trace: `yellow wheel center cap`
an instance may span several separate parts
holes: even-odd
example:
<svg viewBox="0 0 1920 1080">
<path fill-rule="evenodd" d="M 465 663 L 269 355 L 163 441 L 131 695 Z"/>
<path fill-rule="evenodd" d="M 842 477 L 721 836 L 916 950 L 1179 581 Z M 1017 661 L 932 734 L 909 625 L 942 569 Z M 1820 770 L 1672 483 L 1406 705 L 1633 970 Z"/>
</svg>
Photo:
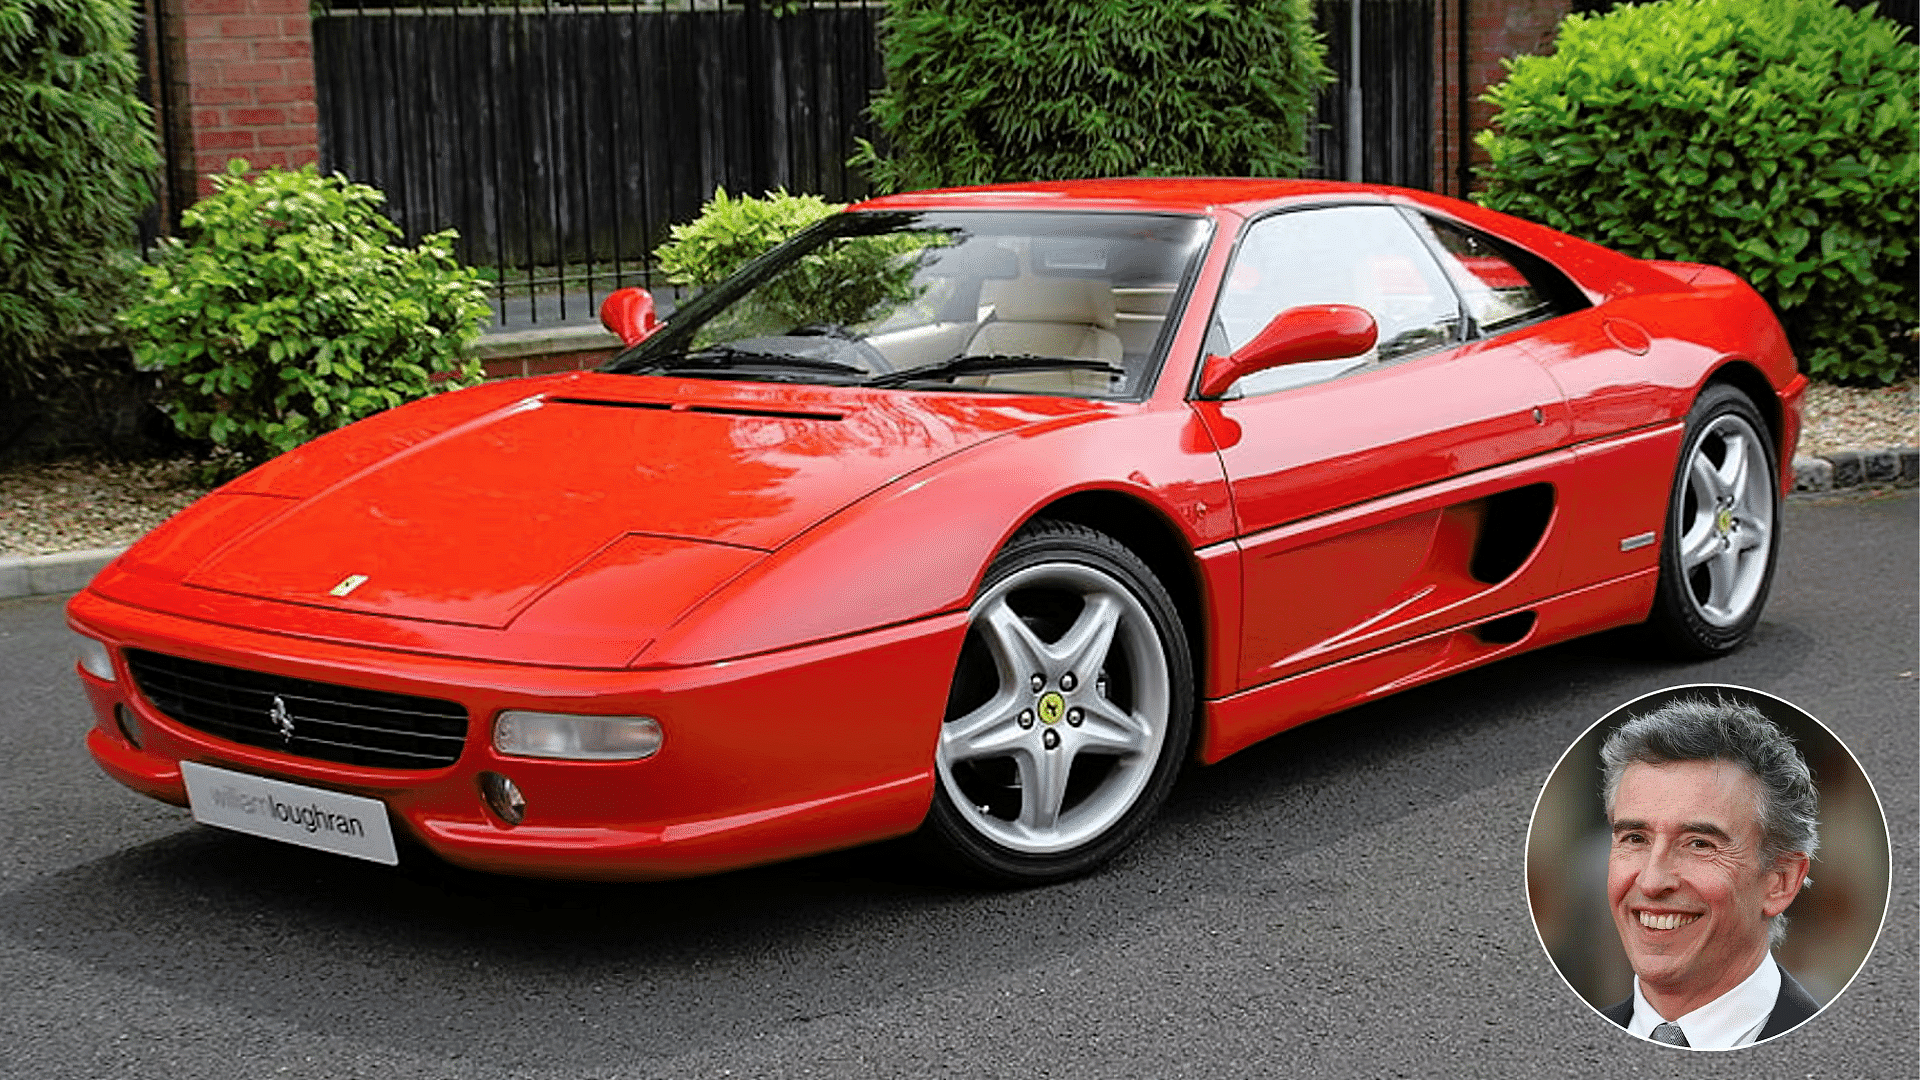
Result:
<svg viewBox="0 0 1920 1080">
<path fill-rule="evenodd" d="M 1058 691 L 1048 691 L 1039 698 L 1036 708 L 1037 715 L 1046 724 L 1056 724 L 1064 717 L 1066 710 L 1065 702 L 1063 697 Z"/>
<path fill-rule="evenodd" d="M 1734 524 L 1734 517 L 1730 508 L 1723 508 L 1717 512 L 1715 524 L 1717 531 L 1723 535 L 1730 533 Z"/>
</svg>

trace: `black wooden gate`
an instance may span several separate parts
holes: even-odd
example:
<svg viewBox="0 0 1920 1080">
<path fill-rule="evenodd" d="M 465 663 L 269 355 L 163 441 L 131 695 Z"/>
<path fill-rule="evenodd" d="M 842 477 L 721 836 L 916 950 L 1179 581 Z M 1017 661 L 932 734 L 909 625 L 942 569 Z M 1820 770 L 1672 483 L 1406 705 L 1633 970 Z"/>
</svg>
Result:
<svg viewBox="0 0 1920 1080">
<path fill-rule="evenodd" d="M 1350 179 L 1347 158 L 1352 80 L 1351 35 L 1352 3 L 1360 3 L 1361 181 L 1427 189 L 1431 184 L 1434 70 L 1435 0 L 1315 0 L 1316 23 L 1327 44 L 1327 60 L 1337 79 L 1322 95 L 1310 148 L 1318 175 L 1331 179 Z"/>
<path fill-rule="evenodd" d="M 391 215 L 411 237 L 455 227 L 463 260 L 490 269 L 503 322 L 592 321 L 594 300 L 615 286 L 649 280 L 650 253 L 674 223 L 691 219 L 716 187 L 755 194 L 778 187 L 843 202 L 866 194 L 864 179 L 845 165 L 859 136 L 879 140 L 864 111 L 868 98 L 885 80 L 876 35 L 885 0 L 634 0 L 560 4 L 547 0 L 425 0 L 425 6 L 374 7 L 383 0 L 327 0 L 312 20 L 323 166 L 384 190 Z M 1362 0 L 1365 180 L 1424 187 L 1429 181 L 1434 0 Z M 1318 18 L 1339 83 L 1323 96 L 1311 148 L 1317 176 L 1345 177 L 1349 0 L 1318 0 Z"/>
<path fill-rule="evenodd" d="M 396 9 L 348 6 L 356 0 L 335 0 L 313 23 L 323 166 L 383 189 L 392 215 L 411 238 L 451 226 L 459 231 L 461 258 L 493 270 L 502 306 L 509 292 L 533 298 L 522 317 L 537 322 L 591 318 L 591 300 L 614 286 L 647 279 L 649 250 L 665 239 L 668 225 L 691 219 L 717 186 L 756 194 L 779 187 L 845 201 L 865 194 L 864 180 L 845 165 L 857 136 L 870 135 L 864 105 L 884 74 L 874 46 L 878 2 L 787 3 L 778 17 L 757 0 L 667 0 L 570 6 L 447 0 L 439 7 Z"/>
</svg>

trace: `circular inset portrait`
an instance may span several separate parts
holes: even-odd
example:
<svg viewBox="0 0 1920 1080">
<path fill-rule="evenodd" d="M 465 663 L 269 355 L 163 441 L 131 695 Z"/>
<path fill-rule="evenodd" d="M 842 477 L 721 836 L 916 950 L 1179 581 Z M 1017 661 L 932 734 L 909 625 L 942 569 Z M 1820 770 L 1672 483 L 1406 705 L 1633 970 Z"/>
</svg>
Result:
<svg viewBox="0 0 1920 1080">
<path fill-rule="evenodd" d="M 1809 1020 L 1837 996 L 1861 968 L 1877 937 L 1888 902 L 1890 849 L 1878 796 L 1849 749 L 1818 721 L 1781 699 L 1742 686 L 1692 685 L 1658 691 L 1625 704 L 1592 726 L 1564 754 L 1541 793 L 1530 828 L 1526 866 L 1529 905 L 1544 948 L 1570 987 L 1602 1016 L 1636 1037 L 1690 1049 L 1733 1049 L 1774 1038 Z"/>
</svg>

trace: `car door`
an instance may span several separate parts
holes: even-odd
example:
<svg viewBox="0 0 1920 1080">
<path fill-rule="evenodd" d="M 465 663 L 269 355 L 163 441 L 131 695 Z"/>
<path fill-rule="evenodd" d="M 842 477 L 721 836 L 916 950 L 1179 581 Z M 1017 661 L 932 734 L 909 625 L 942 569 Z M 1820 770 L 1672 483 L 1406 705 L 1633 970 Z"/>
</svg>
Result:
<svg viewBox="0 0 1920 1080">
<path fill-rule="evenodd" d="M 1421 218 L 1378 204 L 1316 207 L 1270 214 L 1246 227 L 1218 298 L 1207 351 L 1224 355 L 1245 344 L 1274 314 L 1305 303 L 1349 303 L 1369 310 L 1380 328 L 1376 348 L 1362 357 L 1279 367 L 1247 376 L 1218 400 L 1193 403 L 1216 440 L 1230 484 L 1244 568 L 1240 686 L 1251 687 L 1497 612 L 1553 592 L 1558 580 L 1551 558 L 1540 554 L 1567 465 L 1568 408 L 1556 384 L 1520 344 L 1525 333 L 1484 333 L 1475 318 L 1452 279 L 1464 273 Z"/>
<path fill-rule="evenodd" d="M 1678 342 L 1660 343 L 1633 315 L 1659 310 L 1673 294 L 1587 307 L 1578 287 L 1541 259 L 1513 249 L 1501 251 L 1493 241 L 1454 221 L 1415 218 L 1434 240 L 1482 334 L 1499 334 L 1515 323 L 1529 323 L 1513 335 L 1560 388 L 1569 405 L 1568 441 L 1579 463 L 1579 480 L 1564 487 L 1557 509 L 1556 554 L 1561 561 L 1561 590 L 1598 584 L 1658 568 L 1659 538 L 1693 376 L 1706 358 L 1689 357 L 1681 363 L 1662 364 L 1655 348 L 1699 348 Z M 1532 314 L 1547 310 L 1564 316 L 1538 321 Z"/>
</svg>

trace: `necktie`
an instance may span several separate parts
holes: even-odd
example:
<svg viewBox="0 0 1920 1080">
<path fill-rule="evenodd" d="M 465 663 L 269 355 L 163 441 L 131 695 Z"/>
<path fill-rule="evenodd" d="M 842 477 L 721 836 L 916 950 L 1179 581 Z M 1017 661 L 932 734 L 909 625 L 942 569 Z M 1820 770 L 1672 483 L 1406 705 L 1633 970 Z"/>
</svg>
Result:
<svg viewBox="0 0 1920 1080">
<path fill-rule="evenodd" d="M 1681 1028 L 1676 1023 L 1666 1022 L 1656 1026 L 1650 1034 L 1651 1039 L 1657 1042 L 1680 1047 L 1689 1047 L 1690 1045 Z"/>
</svg>

